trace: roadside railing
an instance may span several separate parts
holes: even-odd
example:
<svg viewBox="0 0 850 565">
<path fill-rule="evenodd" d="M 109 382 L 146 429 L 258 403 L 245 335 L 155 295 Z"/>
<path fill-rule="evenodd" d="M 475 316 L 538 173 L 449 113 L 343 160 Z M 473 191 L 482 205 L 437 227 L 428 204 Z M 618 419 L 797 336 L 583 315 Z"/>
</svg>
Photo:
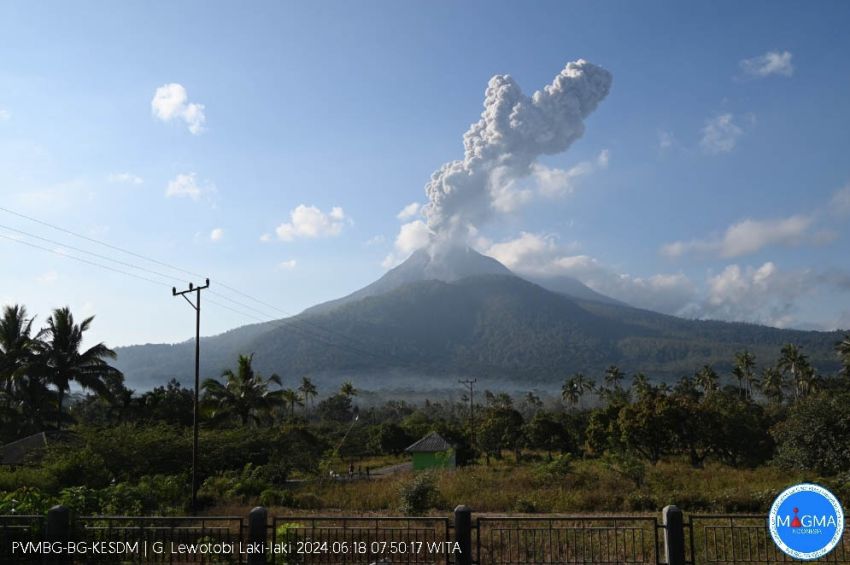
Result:
<svg viewBox="0 0 850 565">
<path fill-rule="evenodd" d="M 261 565 L 422 563 L 448 565 L 634 564 L 639 565 L 765 565 L 797 561 L 783 554 L 771 541 L 765 516 L 737 514 L 720 515 L 694 514 L 686 516 L 675 506 L 665 507 L 661 515 L 590 515 L 476 516 L 466 506 L 458 506 L 452 516 L 408 517 L 352 516 L 269 516 L 266 509 L 258 506 L 246 516 L 144 517 L 112 516 L 72 516 L 68 509 L 57 505 L 44 516 L 0 516 L 0 563 L 67 565 L 78 563 L 209 563 Z M 850 537 L 846 532 L 842 544 L 818 562 L 850 565 Z"/>
</svg>

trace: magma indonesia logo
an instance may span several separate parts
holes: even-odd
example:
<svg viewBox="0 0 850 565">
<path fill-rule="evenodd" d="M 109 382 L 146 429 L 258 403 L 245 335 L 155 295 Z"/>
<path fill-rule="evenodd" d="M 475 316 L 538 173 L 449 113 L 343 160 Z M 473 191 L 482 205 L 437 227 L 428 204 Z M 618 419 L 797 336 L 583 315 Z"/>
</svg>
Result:
<svg viewBox="0 0 850 565">
<path fill-rule="evenodd" d="M 771 508 L 769 516 L 769 529 L 773 540 L 782 551 L 792 557 L 804 560 L 818 559 L 833 550 L 840 542 L 844 529 L 844 514 L 841 505 L 834 495 L 826 489 L 818 485 L 805 483 L 788 488 L 777 497 Z"/>
</svg>

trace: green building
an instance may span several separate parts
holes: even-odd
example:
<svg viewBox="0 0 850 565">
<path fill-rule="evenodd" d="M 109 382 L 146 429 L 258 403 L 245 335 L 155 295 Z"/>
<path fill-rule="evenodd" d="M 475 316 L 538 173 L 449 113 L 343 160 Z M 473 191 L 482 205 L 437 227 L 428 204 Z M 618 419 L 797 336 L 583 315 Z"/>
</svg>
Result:
<svg viewBox="0 0 850 565">
<path fill-rule="evenodd" d="M 455 468 L 455 450 L 445 439 L 435 432 L 433 431 L 404 450 L 412 455 L 412 464 L 414 470 L 436 469 Z"/>
</svg>

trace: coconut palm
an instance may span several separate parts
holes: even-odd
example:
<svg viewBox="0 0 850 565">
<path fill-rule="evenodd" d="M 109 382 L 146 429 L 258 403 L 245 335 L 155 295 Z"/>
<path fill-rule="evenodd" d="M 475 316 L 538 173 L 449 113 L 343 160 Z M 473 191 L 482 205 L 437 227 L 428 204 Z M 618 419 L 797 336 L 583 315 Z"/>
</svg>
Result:
<svg viewBox="0 0 850 565">
<path fill-rule="evenodd" d="M 116 353 L 101 342 L 87 349 L 81 350 L 85 332 L 89 330 L 94 317 L 85 318 L 80 324 L 76 324 L 73 316 L 68 307 L 55 309 L 48 320 L 42 339 L 36 347 L 38 353 L 37 368 L 56 389 L 57 399 L 57 429 L 61 428 L 63 402 L 72 381 L 84 388 L 108 398 L 118 383 L 123 382 L 123 374 L 108 363 L 106 359 L 116 359 Z"/>
<path fill-rule="evenodd" d="M 643 397 L 649 393 L 652 389 L 651 383 L 645 374 L 641 373 L 634 374 L 632 385 L 633 388 L 639 397 Z"/>
<path fill-rule="evenodd" d="M 777 364 L 779 369 L 790 374 L 795 393 L 795 399 L 799 399 L 801 395 L 802 383 L 801 379 L 808 364 L 807 356 L 803 354 L 800 347 L 794 344 L 789 343 L 782 347 L 780 357 Z"/>
<path fill-rule="evenodd" d="M 711 365 L 705 365 L 696 372 L 694 378 L 697 385 L 703 392 L 704 394 L 708 395 L 714 392 L 718 389 L 718 385 L 719 377 Z"/>
<path fill-rule="evenodd" d="M 267 379 L 254 371 L 252 365 L 253 355 L 239 355 L 236 372 L 229 369 L 222 374 L 223 383 L 215 379 L 206 379 L 202 385 L 205 396 L 205 403 L 212 407 L 212 419 L 235 418 L 245 425 L 252 421 L 257 424 L 275 408 L 283 405 L 283 396 L 281 390 L 269 391 L 271 384 L 281 386 L 280 376 L 273 375 Z"/>
<path fill-rule="evenodd" d="M 785 380 L 782 372 L 777 367 L 766 367 L 763 371 L 760 383 L 760 389 L 769 402 L 779 404 L 783 401 Z"/>
<path fill-rule="evenodd" d="M 620 383 L 624 380 L 626 375 L 620 370 L 621 369 L 613 364 L 606 369 L 604 377 L 604 381 L 606 385 L 614 389 L 620 387 Z"/>
<path fill-rule="evenodd" d="M 37 348 L 40 332 L 34 335 L 32 331 L 33 318 L 27 318 L 27 309 L 19 304 L 4 307 L 0 323 L 0 410 L 9 424 L 16 422 L 26 424 L 33 430 L 40 430 L 43 426 L 43 414 L 52 402 L 53 396 L 46 386 L 37 369 Z"/>
<path fill-rule="evenodd" d="M 755 358 L 753 354 L 746 350 L 735 354 L 735 364 L 733 369 L 733 373 L 737 379 L 739 387 L 742 397 L 750 398 L 752 395 L 752 390 L 755 378 L 754 374 L 755 364 Z"/>
<path fill-rule="evenodd" d="M 583 402 L 583 398 L 586 393 L 592 391 L 593 387 L 593 383 L 582 373 L 576 373 L 567 379 L 562 387 L 562 399 L 574 406 Z"/>
<path fill-rule="evenodd" d="M 340 394 L 350 398 L 357 395 L 359 391 L 356 389 L 351 381 L 345 381 L 341 386 L 340 390 Z"/>
<path fill-rule="evenodd" d="M 309 378 L 305 376 L 302 380 L 301 384 L 298 389 L 304 399 L 305 417 L 309 411 L 310 399 L 316 397 L 317 393 L 317 388 Z"/>
<path fill-rule="evenodd" d="M 295 409 L 296 405 L 300 406 L 304 405 L 298 391 L 291 389 L 284 389 L 281 393 L 282 401 L 290 407 L 290 413 L 289 415 L 290 419 L 294 419 Z"/>
</svg>

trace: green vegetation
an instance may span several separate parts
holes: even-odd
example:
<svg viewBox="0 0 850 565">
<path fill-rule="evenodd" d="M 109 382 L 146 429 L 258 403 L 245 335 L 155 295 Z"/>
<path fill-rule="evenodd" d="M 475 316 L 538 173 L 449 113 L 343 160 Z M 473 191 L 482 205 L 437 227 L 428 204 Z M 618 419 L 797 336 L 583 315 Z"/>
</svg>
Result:
<svg viewBox="0 0 850 565">
<path fill-rule="evenodd" d="M 834 375 L 818 373 L 802 347 L 790 343 L 780 348 L 776 361 L 765 363 L 750 350 L 736 351 L 727 373 L 706 364 L 671 385 L 639 373 L 630 378 L 617 365 L 610 365 L 596 377 L 578 373 L 564 377 L 561 398 L 541 398 L 532 392 L 519 396 L 483 391 L 470 419 L 469 399 L 414 404 L 394 400 L 358 408 L 363 395 L 350 379 L 340 383 L 338 391 L 321 395 L 309 377 L 265 377 L 254 368 L 254 355 L 237 356 L 235 368 L 203 383 L 199 464 L 199 499 L 208 513 L 229 513 L 262 503 L 282 513 L 312 511 L 444 513 L 460 502 L 483 512 L 653 511 L 673 501 L 689 511 L 763 511 L 778 490 L 803 479 L 827 484 L 840 497 L 850 498 L 850 335 L 834 345 L 840 368 Z M 6 307 L 0 325 L 0 432 L 5 442 L 48 430 L 48 448 L 29 452 L 30 460 L 0 468 L 0 513 L 40 512 L 59 502 L 81 513 L 164 514 L 186 513 L 188 506 L 193 394 L 174 381 L 139 395 L 125 388 L 120 374 L 105 361 L 112 356 L 103 344 L 79 351 L 91 318 L 77 325 L 67 309 L 55 310 L 44 332 L 35 332 L 23 306 Z M 404 470 L 378 477 L 375 470 L 407 461 L 404 447 L 434 430 L 454 445 L 460 469 L 417 473 Z M 68 395 L 72 380 L 86 393 Z"/>
</svg>

